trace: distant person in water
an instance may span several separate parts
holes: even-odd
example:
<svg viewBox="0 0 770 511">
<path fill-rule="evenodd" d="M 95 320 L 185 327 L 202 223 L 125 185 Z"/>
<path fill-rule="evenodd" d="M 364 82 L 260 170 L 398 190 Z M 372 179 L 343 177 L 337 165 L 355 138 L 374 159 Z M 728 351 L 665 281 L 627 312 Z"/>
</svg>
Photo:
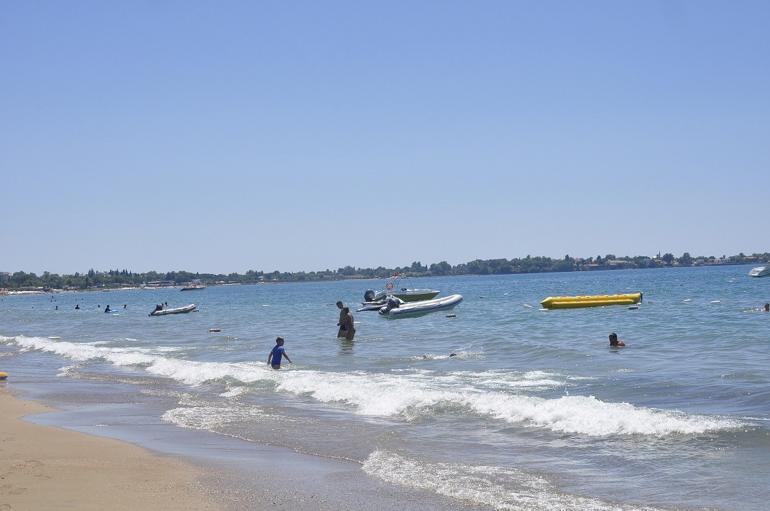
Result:
<svg viewBox="0 0 770 511">
<path fill-rule="evenodd" d="M 79 304 L 76 304 L 75 309 L 76 310 L 80 310 Z"/>
<path fill-rule="evenodd" d="M 104 311 L 105 313 L 109 313 L 112 312 L 111 307 L 110 309 L 110 305 L 107 305 Z"/>
<path fill-rule="evenodd" d="M 123 307 L 123 309 L 127 309 L 127 304 L 124 304 Z"/>
<path fill-rule="evenodd" d="M 617 334 L 613 332 L 613 333 L 609 334 L 609 341 L 610 347 L 624 347 L 627 345 L 621 340 L 619 340 Z"/>
<path fill-rule="evenodd" d="M 770 303 L 766 303 L 763 308 L 764 312 L 770 312 Z"/>
<path fill-rule="evenodd" d="M 354 322 L 354 318 L 348 307 L 343 307 L 341 314 L 341 330 L 344 326 L 344 335 L 345 339 L 349 341 L 353 340 L 355 333 Z"/>
<path fill-rule="evenodd" d="M 280 369 L 281 365 L 281 360 L 285 357 L 289 363 L 292 363 L 283 346 L 284 344 L 284 339 L 281 337 L 276 337 L 276 344 L 269 354 L 267 360 L 267 364 L 271 366 L 274 369 Z"/>
<path fill-rule="evenodd" d="M 345 308 L 343 301 L 336 301 L 336 305 L 339 310 L 339 317 L 337 325 L 339 327 L 337 337 L 340 338 L 346 336 L 344 324 L 345 316 L 344 308 Z"/>
</svg>

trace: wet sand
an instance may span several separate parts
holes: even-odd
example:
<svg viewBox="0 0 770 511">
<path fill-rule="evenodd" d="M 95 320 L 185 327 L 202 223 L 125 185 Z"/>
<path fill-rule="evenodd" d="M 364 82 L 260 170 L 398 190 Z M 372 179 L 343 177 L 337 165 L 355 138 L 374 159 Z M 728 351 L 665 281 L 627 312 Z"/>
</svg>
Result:
<svg viewBox="0 0 770 511">
<path fill-rule="evenodd" d="M 175 459 L 163 457 L 131 444 L 53 427 L 38 425 L 22 420 L 23 416 L 47 412 L 52 410 L 37 403 L 16 398 L 5 388 L 0 388 L 0 510 L 42 510 L 46 509 L 73 510 L 201 510 L 209 511 L 223 508 L 211 500 L 198 481 L 205 475 L 202 469 Z"/>
</svg>

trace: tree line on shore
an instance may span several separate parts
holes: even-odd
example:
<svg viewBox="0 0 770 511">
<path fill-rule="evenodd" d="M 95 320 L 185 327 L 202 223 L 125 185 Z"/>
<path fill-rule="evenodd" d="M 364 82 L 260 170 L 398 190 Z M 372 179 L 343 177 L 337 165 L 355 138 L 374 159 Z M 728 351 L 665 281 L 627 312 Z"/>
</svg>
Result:
<svg viewBox="0 0 770 511">
<path fill-rule="evenodd" d="M 528 273 L 654 268 L 678 266 L 688 266 L 765 263 L 770 262 L 770 253 L 741 254 L 730 256 L 692 256 L 686 252 L 678 258 L 669 253 L 652 257 L 645 256 L 617 257 L 612 254 L 586 258 L 574 258 L 567 255 L 560 259 L 539 256 L 509 259 L 474 260 L 469 262 L 452 265 L 444 261 L 427 265 L 417 261 L 408 266 L 391 268 L 358 268 L 347 266 L 332 270 L 304 272 L 267 272 L 251 270 L 244 273 L 217 274 L 176 271 L 161 273 L 154 271 L 139 273 L 123 270 L 96 271 L 92 269 L 83 274 L 62 275 L 46 272 L 41 275 L 20 271 L 13 273 L 0 272 L 0 288 L 15 290 L 34 289 L 82 289 L 153 285 L 180 285 L 196 280 L 208 285 L 221 284 L 250 284 L 269 282 L 324 281 L 348 279 L 387 278 L 395 274 L 414 277 L 458 275 L 490 275 Z"/>
</svg>

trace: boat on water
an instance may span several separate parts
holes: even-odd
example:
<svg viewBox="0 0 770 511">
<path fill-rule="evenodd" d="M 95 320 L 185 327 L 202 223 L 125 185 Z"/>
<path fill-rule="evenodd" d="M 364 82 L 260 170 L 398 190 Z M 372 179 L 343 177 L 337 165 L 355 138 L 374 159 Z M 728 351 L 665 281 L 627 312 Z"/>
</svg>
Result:
<svg viewBox="0 0 770 511">
<path fill-rule="evenodd" d="M 759 266 L 751 269 L 748 275 L 752 277 L 765 277 L 770 276 L 770 265 L 765 266 Z"/>
<path fill-rule="evenodd" d="M 417 302 L 400 302 L 396 300 L 389 299 L 387 304 L 379 309 L 379 314 L 384 317 L 391 319 L 420 316 L 438 311 L 452 309 L 463 300 L 462 294 L 454 294 L 445 297 Z"/>
<path fill-rule="evenodd" d="M 206 288 L 207 287 L 198 280 L 195 280 L 182 287 L 181 290 L 182 291 L 201 290 Z"/>
<path fill-rule="evenodd" d="M 161 316 L 165 315 L 187 313 L 192 312 L 196 310 L 197 306 L 194 304 L 190 304 L 185 306 L 176 308 L 167 308 L 157 309 L 153 311 L 148 315 L 152 316 Z"/>
<path fill-rule="evenodd" d="M 362 302 L 362 306 L 356 310 L 357 312 L 368 311 L 378 311 L 387 304 L 387 298 L 382 300 L 372 301 L 368 301 Z M 401 300 L 392 296 L 393 299 L 398 300 L 402 303 L 406 303 Z"/>
<path fill-rule="evenodd" d="M 437 290 L 421 288 L 412 288 L 406 287 L 401 284 L 401 276 L 395 275 L 387 280 L 384 290 L 376 291 L 370 289 L 365 292 L 364 297 L 365 302 L 374 302 L 383 301 L 390 296 L 394 296 L 405 302 L 413 302 L 429 300 L 434 298 L 441 292 Z"/>
<path fill-rule="evenodd" d="M 541 303 L 543 309 L 560 309 L 577 308 L 594 307 L 614 305 L 633 305 L 641 302 L 643 298 L 643 292 L 609 295 L 562 296 L 550 297 L 545 298 Z"/>
</svg>

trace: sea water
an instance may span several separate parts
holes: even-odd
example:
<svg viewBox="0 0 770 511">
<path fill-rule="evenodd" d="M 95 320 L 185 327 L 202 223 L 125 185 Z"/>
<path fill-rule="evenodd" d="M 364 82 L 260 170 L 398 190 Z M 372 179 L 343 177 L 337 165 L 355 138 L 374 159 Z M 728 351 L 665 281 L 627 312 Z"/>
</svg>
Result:
<svg viewBox="0 0 770 511">
<path fill-rule="evenodd" d="M 742 510 L 768 509 L 770 487 L 770 315 L 757 309 L 770 300 L 770 279 L 749 279 L 745 266 L 413 279 L 410 285 L 463 294 L 464 300 L 454 311 L 388 321 L 373 312 L 356 313 L 356 340 L 336 339 L 339 298 L 354 308 L 367 288 L 382 288 L 381 280 L 210 287 L 201 291 L 180 292 L 178 288 L 3 297 L 0 301 L 0 369 L 21 375 L 30 388 L 45 386 L 49 398 L 90 403 L 130 402 L 134 407 L 163 406 L 150 412 L 169 425 L 330 458 L 356 461 L 367 475 L 385 484 L 435 493 L 464 504 L 511 510 L 709 509 Z M 539 301 L 550 295 L 607 294 L 644 291 L 644 301 L 637 311 L 624 307 L 541 311 Z M 286 351 L 294 362 L 275 372 L 265 362 L 277 335 L 286 338 Z M 160 317 L 147 316 L 156 302 L 177 306 L 196 303 L 200 312 Z M 628 347 L 610 350 L 607 335 L 614 330 Z M 85 382 L 99 382 L 98 393 L 81 391 Z M 107 303 L 116 312 L 104 314 Z"/>
</svg>

